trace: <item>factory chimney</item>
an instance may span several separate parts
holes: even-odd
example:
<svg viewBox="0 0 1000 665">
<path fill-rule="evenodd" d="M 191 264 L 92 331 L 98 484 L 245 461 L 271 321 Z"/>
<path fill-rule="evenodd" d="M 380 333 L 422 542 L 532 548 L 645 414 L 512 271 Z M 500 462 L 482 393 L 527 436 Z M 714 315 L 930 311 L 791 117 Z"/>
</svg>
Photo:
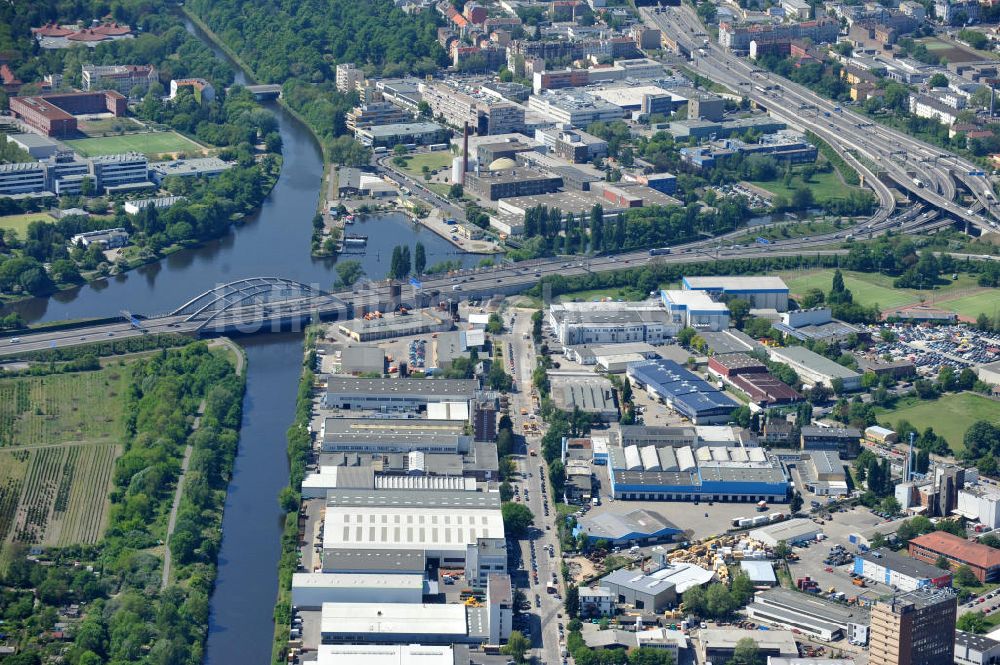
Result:
<svg viewBox="0 0 1000 665">
<path fill-rule="evenodd" d="M 469 166 L 469 160 L 468 153 L 469 147 L 468 143 L 469 137 L 469 127 L 468 122 L 465 122 L 463 126 L 462 167 L 460 184 L 465 185 L 465 174 L 467 173 Z"/>
</svg>

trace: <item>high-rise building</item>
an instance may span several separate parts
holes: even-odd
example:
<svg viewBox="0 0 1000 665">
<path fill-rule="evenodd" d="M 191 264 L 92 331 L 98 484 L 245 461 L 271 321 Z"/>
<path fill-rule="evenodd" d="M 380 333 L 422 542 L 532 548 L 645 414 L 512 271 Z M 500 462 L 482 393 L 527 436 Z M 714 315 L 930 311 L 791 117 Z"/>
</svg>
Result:
<svg viewBox="0 0 1000 665">
<path fill-rule="evenodd" d="M 343 63 L 336 66 L 336 87 L 339 92 L 347 94 L 363 87 L 365 79 L 363 71 L 356 68 L 353 63 Z"/>
<path fill-rule="evenodd" d="M 870 630 L 869 653 L 869 665 L 951 665 L 953 661 L 957 607 L 957 598 L 950 589 L 918 589 L 905 593 L 896 595 L 889 600 L 876 603 L 872 609 Z"/>
</svg>

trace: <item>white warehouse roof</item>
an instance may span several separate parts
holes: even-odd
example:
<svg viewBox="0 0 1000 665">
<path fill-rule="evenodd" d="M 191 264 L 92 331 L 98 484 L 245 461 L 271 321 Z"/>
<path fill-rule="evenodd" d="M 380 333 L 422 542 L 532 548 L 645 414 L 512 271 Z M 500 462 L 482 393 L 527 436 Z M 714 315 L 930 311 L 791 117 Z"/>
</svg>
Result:
<svg viewBox="0 0 1000 665">
<path fill-rule="evenodd" d="M 466 606 L 459 604 L 372 603 L 324 603 L 321 612 L 321 634 L 377 635 L 381 634 L 430 635 L 467 635 Z"/>
<path fill-rule="evenodd" d="M 500 509 L 478 509 L 383 506 L 362 507 L 329 505 L 326 510 L 323 535 L 324 549 L 364 549 L 391 550 L 395 549 L 464 550 L 466 545 L 475 544 L 478 538 L 504 538 L 503 520 Z"/>
<path fill-rule="evenodd" d="M 317 665 L 454 665 L 454 655 L 452 646 L 406 645 L 326 645 L 320 644 L 318 650 Z"/>
</svg>

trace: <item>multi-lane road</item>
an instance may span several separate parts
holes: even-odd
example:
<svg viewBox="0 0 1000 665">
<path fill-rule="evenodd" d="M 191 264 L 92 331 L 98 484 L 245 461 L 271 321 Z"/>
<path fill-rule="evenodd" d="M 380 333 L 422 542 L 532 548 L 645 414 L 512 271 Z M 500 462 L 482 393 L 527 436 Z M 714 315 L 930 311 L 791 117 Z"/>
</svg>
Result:
<svg viewBox="0 0 1000 665">
<path fill-rule="evenodd" d="M 873 187 L 882 202 L 886 203 L 884 185 L 876 182 L 868 168 L 869 163 L 887 174 L 916 200 L 921 200 L 984 231 L 997 228 L 993 216 L 997 204 L 988 178 L 976 164 L 877 123 L 782 77 L 771 74 L 734 55 L 715 43 L 704 46 L 703 28 L 692 8 L 683 5 L 679 7 L 668 7 L 657 14 L 652 8 L 643 8 L 640 13 L 647 24 L 658 28 L 684 44 L 695 56 L 691 64 L 696 72 L 745 96 L 791 126 L 812 131 L 826 141 L 857 167 L 859 162 L 867 183 Z M 957 179 L 974 195 L 976 202 L 970 207 L 955 200 Z M 698 55 L 698 49 L 705 49 L 705 56 Z"/>
</svg>

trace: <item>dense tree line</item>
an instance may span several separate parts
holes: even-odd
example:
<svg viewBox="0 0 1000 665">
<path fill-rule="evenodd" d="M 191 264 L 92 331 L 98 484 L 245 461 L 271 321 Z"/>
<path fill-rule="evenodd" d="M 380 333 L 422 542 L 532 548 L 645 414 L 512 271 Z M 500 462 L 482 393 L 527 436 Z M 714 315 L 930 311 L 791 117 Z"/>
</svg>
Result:
<svg viewBox="0 0 1000 665">
<path fill-rule="evenodd" d="M 60 652 L 68 662 L 80 665 L 139 663 L 201 663 L 208 622 L 208 601 L 214 582 L 216 557 L 221 534 L 222 508 L 237 446 L 244 385 L 230 362 L 199 343 L 174 351 L 165 351 L 131 365 L 131 380 L 126 394 L 124 451 L 114 467 L 111 516 L 106 534 L 98 545 L 49 549 L 44 556 L 52 565 L 35 564 L 18 551 L 2 580 L 5 630 L 15 632 L 22 663 L 36 663 L 50 655 L 48 641 L 35 639 L 42 631 L 52 631 L 60 608 L 70 603 L 86 603 L 83 619 L 73 632 L 68 650 Z M 193 447 L 175 530 L 170 542 L 176 579 L 184 582 L 160 590 L 161 560 L 154 547 L 165 538 L 167 518 L 185 444 Z M 204 404 L 199 429 L 192 431 L 193 417 Z"/>
</svg>

